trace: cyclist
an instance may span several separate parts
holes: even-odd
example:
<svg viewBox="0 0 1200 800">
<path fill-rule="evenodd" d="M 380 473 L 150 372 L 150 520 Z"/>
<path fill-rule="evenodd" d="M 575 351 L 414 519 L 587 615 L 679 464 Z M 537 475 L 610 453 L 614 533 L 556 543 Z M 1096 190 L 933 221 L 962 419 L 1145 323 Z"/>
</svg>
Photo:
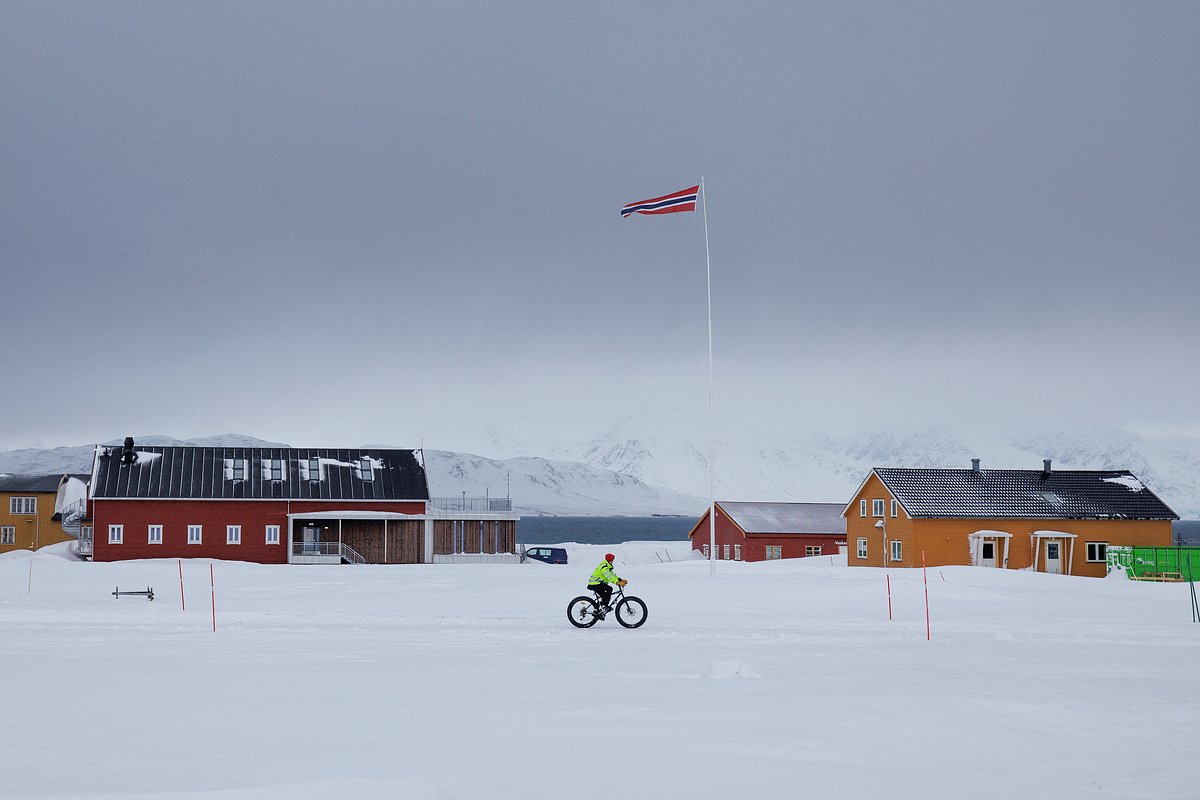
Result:
<svg viewBox="0 0 1200 800">
<path fill-rule="evenodd" d="M 623 587 L 628 583 L 614 572 L 613 565 L 615 555 L 609 552 L 602 563 L 592 571 L 587 588 L 601 597 L 601 606 L 600 611 L 602 615 L 612 610 L 609 604 L 613 590 L 610 584 L 616 584 Z"/>
</svg>

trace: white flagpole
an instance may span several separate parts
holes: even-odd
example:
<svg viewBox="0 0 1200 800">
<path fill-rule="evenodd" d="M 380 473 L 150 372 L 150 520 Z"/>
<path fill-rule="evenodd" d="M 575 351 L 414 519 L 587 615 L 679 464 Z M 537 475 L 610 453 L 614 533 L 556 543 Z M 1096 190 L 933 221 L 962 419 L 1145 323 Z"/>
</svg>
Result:
<svg viewBox="0 0 1200 800">
<path fill-rule="evenodd" d="M 709 370 L 708 393 L 708 474 L 710 510 L 710 577 L 715 577 L 715 563 L 717 555 L 715 537 L 715 489 L 713 427 L 713 360 L 711 303 L 711 267 L 707 223 L 707 199 L 704 189 L 704 180 L 702 175 L 699 189 L 703 199 L 703 207 L 706 253 L 706 273 L 708 324 L 708 364 Z"/>
</svg>

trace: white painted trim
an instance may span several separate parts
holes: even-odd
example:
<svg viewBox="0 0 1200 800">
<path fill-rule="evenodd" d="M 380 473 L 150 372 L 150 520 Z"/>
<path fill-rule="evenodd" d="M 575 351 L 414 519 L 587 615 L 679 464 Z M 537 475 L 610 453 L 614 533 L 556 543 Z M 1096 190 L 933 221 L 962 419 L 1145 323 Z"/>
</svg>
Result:
<svg viewBox="0 0 1200 800">
<path fill-rule="evenodd" d="M 871 476 L 875 474 L 875 470 L 873 467 L 851 497 L 850 501 L 848 502 L 841 515 L 843 518 L 847 517 L 848 512 L 859 498 L 858 496 L 862 491 L 869 480 Z"/>
</svg>

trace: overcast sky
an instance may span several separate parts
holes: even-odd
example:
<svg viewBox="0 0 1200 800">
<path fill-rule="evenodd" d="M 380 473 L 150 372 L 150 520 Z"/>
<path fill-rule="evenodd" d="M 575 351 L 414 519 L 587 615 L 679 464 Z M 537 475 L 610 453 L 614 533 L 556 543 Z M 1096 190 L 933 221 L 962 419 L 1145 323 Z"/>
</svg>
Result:
<svg viewBox="0 0 1200 800">
<path fill-rule="evenodd" d="M 0 338 L 8 355 L 0 398 L 0 448 L 73 444 L 147 433 L 198 436 L 235 431 L 299 445 L 381 443 L 489 451 L 488 429 L 510 442 L 547 434 L 586 440 L 631 415 L 647 428 L 685 437 L 704 431 L 707 379 L 703 216 L 619 217 L 621 205 L 706 181 L 712 272 L 718 434 L 906 428 L 951 421 L 1007 429 L 1095 422 L 1145 433 L 1200 435 L 1200 44 L 1200 4 L 1186 3 L 382 3 L 59 3 L 0 1 L 0 253 L 6 301 L 0 309 Z"/>
</svg>

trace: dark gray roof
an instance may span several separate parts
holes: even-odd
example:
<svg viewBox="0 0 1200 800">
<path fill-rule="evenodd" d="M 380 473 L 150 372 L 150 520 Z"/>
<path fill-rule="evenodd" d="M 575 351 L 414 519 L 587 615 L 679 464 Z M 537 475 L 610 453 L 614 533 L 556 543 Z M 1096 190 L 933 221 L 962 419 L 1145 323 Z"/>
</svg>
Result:
<svg viewBox="0 0 1200 800">
<path fill-rule="evenodd" d="M 48 475 L 29 475 L 7 474 L 0 475 L 0 493 L 18 493 L 22 492 L 45 493 L 57 493 L 63 473 Z"/>
<path fill-rule="evenodd" d="M 911 517 L 987 518 L 993 517 L 1091 519 L 1119 518 L 1138 519 L 1178 519 L 1177 515 L 1127 470 L 1095 471 L 1054 470 L 1047 473 L 1040 470 L 943 469 L 877 468 L 873 470 Z"/>
<path fill-rule="evenodd" d="M 748 534 L 833 534 L 845 536 L 846 522 L 842 515 L 843 505 L 839 503 L 734 502 L 719 501 L 718 504 L 737 525 Z"/>
<path fill-rule="evenodd" d="M 94 499 L 131 498 L 161 498 L 389 500 L 428 500 L 425 471 L 412 450 L 356 449 L 238 448 L 175 446 L 135 446 L 137 461 L 131 464 L 122 463 L 122 446 L 97 449 L 91 493 Z M 269 467 L 274 459 L 283 462 L 283 480 L 271 480 Z M 365 479 L 357 466 L 362 458 L 372 459 L 371 480 Z M 232 469 L 234 460 L 245 460 L 244 478 L 235 479 Z M 320 459 L 319 479 L 312 480 L 308 468 L 310 459 Z"/>
</svg>

